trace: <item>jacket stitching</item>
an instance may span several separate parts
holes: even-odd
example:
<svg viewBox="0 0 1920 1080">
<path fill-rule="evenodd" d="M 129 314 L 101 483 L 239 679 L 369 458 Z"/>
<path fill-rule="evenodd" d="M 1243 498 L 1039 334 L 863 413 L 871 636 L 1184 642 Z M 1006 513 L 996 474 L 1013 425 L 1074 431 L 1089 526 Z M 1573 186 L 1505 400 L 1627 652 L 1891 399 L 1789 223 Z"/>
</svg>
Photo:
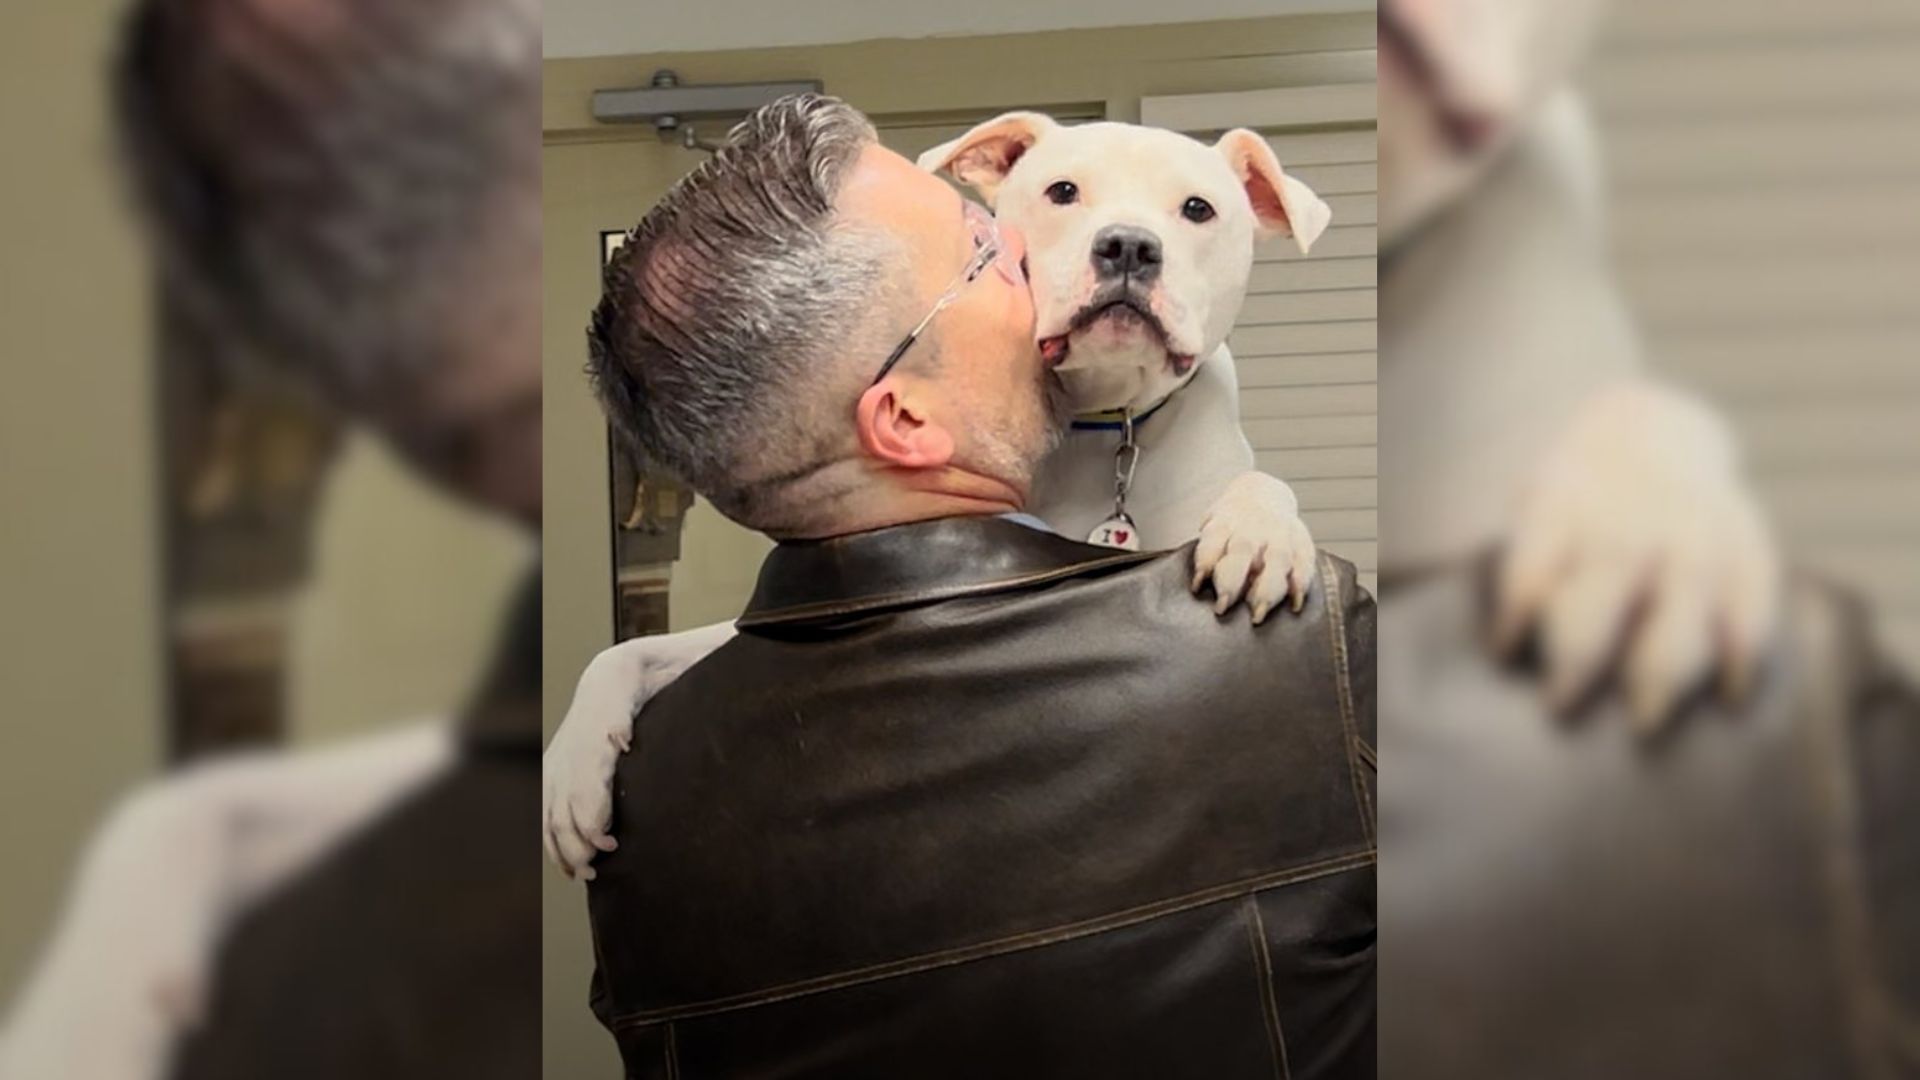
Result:
<svg viewBox="0 0 1920 1080">
<path fill-rule="evenodd" d="M 602 949 L 601 935 L 597 927 L 592 925 L 591 908 L 589 908 L 589 941 L 595 966 L 594 970 L 599 979 L 598 992 L 606 1003 L 610 1016 L 616 1000 L 611 971 Z M 636 743 L 638 733 L 636 729 Z"/>
<path fill-rule="evenodd" d="M 1812 643 L 1804 652 L 1816 659 L 1805 674 L 1809 686 L 1802 735 L 1810 747 L 1809 760 L 1814 799 L 1828 831 L 1822 876 L 1832 934 L 1835 971 L 1846 1007 L 1851 1054 L 1865 1077 L 1894 1076 L 1878 1035 L 1890 1016 L 1890 1002 L 1875 976 L 1876 937 L 1856 839 L 1859 811 L 1844 728 L 1846 700 L 1830 665 L 1814 666 L 1835 656 L 1837 632 L 1830 609 L 1816 603 L 1804 624 L 1803 639 Z"/>
<path fill-rule="evenodd" d="M 1147 561 L 1165 552 L 1130 552 L 1117 556 L 1107 557 L 1013 577 L 946 587 L 814 603 L 745 614 L 737 622 L 737 626 L 748 627 L 805 618 L 843 614 L 872 609 L 918 604 L 975 594 L 999 591 L 1040 583 L 1112 566 Z"/>
<path fill-rule="evenodd" d="M 1278 1016 L 1272 977 L 1271 959 L 1268 950 L 1263 920 L 1255 896 L 1249 895 L 1244 902 L 1244 910 L 1250 919 L 1246 923 L 1255 964 L 1264 1019 L 1268 1033 L 1276 1080 L 1289 1080 L 1290 1070 L 1283 1031 Z"/>
<path fill-rule="evenodd" d="M 665 1059 L 667 1080 L 678 1080 L 680 1073 L 678 1065 L 676 1030 L 674 1024 L 668 1023 L 665 1027 L 665 1034 L 663 1042 L 663 1051 Z"/>
<path fill-rule="evenodd" d="M 1336 693 L 1347 742 L 1347 761 L 1349 776 L 1358 812 L 1369 843 L 1375 842 L 1375 824 L 1368 804 L 1362 794 L 1364 787 L 1354 745 L 1361 742 L 1355 720 L 1349 677 L 1349 659 L 1346 647 L 1344 613 L 1333 591 L 1341 582 L 1340 575 L 1324 551 L 1320 557 L 1320 574 L 1323 597 L 1329 616 L 1328 623 L 1336 669 L 1335 675 Z"/>
<path fill-rule="evenodd" d="M 1377 850 L 1372 847 L 1344 854 L 1092 918 L 982 942 L 701 1002 L 642 1010 L 611 1016 L 608 1028 L 616 1030 L 743 1009 L 1051 945 L 1133 925 L 1262 890 L 1302 882 L 1377 863 Z"/>
</svg>

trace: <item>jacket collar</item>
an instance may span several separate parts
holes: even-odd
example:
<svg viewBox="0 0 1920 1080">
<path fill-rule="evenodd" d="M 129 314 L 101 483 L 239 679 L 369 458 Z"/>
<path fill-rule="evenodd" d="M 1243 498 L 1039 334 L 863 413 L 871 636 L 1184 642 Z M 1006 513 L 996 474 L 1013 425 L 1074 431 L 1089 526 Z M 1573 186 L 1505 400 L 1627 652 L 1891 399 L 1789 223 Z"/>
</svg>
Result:
<svg viewBox="0 0 1920 1080">
<path fill-rule="evenodd" d="M 1156 552 L 1137 553 L 1094 547 L 998 517 L 973 516 L 936 519 L 823 540 L 782 542 L 769 554 L 761 569 L 754 594 L 737 625 L 744 627 L 818 619 L 865 611 L 904 607 L 962 596 L 1003 591 L 1080 573 L 1089 569 L 1144 561 L 1156 557 Z"/>
<path fill-rule="evenodd" d="M 489 666 L 463 709 L 459 726 L 461 746 L 470 752 L 502 753 L 536 763 L 541 749 L 540 701 L 542 642 L 541 566 L 536 552 L 532 568 L 523 577 L 496 642 Z"/>
</svg>

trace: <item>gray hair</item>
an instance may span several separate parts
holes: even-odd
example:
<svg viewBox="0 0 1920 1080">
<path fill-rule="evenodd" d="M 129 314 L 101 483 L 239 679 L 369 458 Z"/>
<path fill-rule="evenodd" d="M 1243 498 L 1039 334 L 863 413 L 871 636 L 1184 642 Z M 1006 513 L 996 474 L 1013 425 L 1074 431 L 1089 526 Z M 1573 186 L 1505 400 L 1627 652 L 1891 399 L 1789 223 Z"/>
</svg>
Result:
<svg viewBox="0 0 1920 1080">
<path fill-rule="evenodd" d="M 386 406 L 484 333 L 470 318 L 478 293 L 491 300 L 527 282 L 502 280 L 505 266 L 538 266 L 540 15 L 537 0 L 312 0 L 295 4 L 257 0 L 141 0 L 131 13 L 116 71 L 117 112 L 123 145 L 152 230 L 168 291 L 216 342 L 237 343 L 339 403 L 361 410 Z"/>
<path fill-rule="evenodd" d="M 870 354 L 874 368 L 884 359 L 886 314 L 905 293 L 904 249 L 888 237 L 833 221 L 838 188 L 862 150 L 877 139 L 864 116 L 836 98 L 811 94 L 788 97 L 757 110 L 733 130 L 720 150 L 685 178 L 644 217 L 604 273 L 604 291 L 589 328 L 589 375 L 617 430 L 741 524 L 778 535 L 805 534 L 820 527 L 839 488 L 830 467 L 854 451 L 850 409 L 869 373 L 848 359 Z"/>
</svg>

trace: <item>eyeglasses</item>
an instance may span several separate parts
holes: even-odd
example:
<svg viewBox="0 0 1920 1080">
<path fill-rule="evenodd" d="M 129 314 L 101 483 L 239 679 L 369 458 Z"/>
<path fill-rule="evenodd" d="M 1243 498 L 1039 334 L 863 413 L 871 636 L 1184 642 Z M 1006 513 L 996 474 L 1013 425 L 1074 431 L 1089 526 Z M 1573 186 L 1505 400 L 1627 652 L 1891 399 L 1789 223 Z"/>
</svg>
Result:
<svg viewBox="0 0 1920 1080">
<path fill-rule="evenodd" d="M 926 315 L 897 345 L 880 368 L 870 385 L 876 385 L 886 377 L 940 312 L 957 300 L 967 286 L 979 278 L 1002 254 L 1003 246 L 997 222 L 976 203 L 965 202 L 963 212 L 972 231 L 976 251 L 971 260 L 938 299 Z"/>
</svg>

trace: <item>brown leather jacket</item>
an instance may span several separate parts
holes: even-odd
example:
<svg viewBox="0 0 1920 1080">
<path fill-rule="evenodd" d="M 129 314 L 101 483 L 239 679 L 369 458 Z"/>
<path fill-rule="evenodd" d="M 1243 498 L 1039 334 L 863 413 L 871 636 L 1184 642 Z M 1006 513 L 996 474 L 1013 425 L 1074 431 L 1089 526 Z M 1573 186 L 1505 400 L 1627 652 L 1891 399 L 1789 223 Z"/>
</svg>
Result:
<svg viewBox="0 0 1920 1080">
<path fill-rule="evenodd" d="M 616 852 L 600 858 L 589 899 L 598 961 L 593 1007 L 617 1038 L 630 1077 L 1043 1078 L 1371 1077 L 1374 1055 L 1373 605 L 1346 564 L 1326 556 L 1307 610 L 1251 627 L 1244 610 L 1220 620 L 1187 590 L 1191 551 L 1133 554 L 1093 548 L 1001 519 L 967 517 L 776 548 L 734 641 L 689 671 L 647 706 L 616 781 Z"/>
<path fill-rule="evenodd" d="M 1463 570 L 1386 587 L 1382 606 L 1381 735 L 1396 764 L 1381 799 L 1382 842 L 1393 868 L 1380 901 L 1391 959 L 1382 988 L 1382 1075 L 1430 1080 L 1663 1080 L 1920 1076 L 1920 697 L 1873 648 L 1861 611 L 1831 590 L 1800 582 L 1786 603 L 1788 630 L 1749 709 L 1735 713 L 1705 702 L 1657 740 L 1639 739 L 1617 700 L 1602 700 L 1588 714 L 1560 723 L 1542 707 L 1536 679 L 1486 660 L 1480 578 Z"/>
</svg>

